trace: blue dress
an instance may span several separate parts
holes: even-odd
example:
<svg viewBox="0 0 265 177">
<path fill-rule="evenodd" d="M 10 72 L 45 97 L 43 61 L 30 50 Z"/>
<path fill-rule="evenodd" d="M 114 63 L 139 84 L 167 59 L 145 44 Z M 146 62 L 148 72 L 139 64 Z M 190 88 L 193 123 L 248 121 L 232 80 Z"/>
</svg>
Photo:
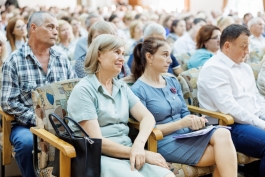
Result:
<svg viewBox="0 0 265 177">
<path fill-rule="evenodd" d="M 166 82 L 166 86 L 162 88 L 155 88 L 145 83 L 138 79 L 135 83 L 131 88 L 135 95 L 139 97 L 141 101 L 153 115 L 155 118 L 157 125 L 164 124 L 177 121 L 190 114 L 187 107 L 182 94 L 181 88 L 179 83 L 175 77 L 164 77 Z M 162 140 L 158 141 L 158 151 L 167 161 L 193 165 L 197 164 L 201 158 L 210 140 L 211 136 L 215 129 L 206 135 L 189 138 L 181 139 L 176 139 L 172 137 L 180 134 L 187 133 L 191 132 L 192 130 L 188 128 L 183 128 L 176 131 L 170 134 L 165 136 Z"/>
</svg>

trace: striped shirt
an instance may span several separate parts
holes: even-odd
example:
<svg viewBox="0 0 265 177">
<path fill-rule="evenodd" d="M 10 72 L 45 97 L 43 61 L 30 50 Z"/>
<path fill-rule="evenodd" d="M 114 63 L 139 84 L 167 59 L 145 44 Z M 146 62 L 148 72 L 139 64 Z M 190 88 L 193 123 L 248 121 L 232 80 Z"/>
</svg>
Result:
<svg viewBox="0 0 265 177">
<path fill-rule="evenodd" d="M 49 59 L 47 73 L 44 72 L 40 63 L 33 53 L 27 42 L 21 48 L 11 53 L 3 65 L 2 72 L 3 72 L 2 83 L 2 92 L 1 103 L 2 109 L 6 112 L 15 116 L 15 122 L 21 125 L 28 126 L 28 127 L 36 125 L 31 94 L 31 90 L 44 85 L 58 81 L 69 79 L 76 78 L 76 75 L 69 62 L 66 55 L 58 52 L 51 48 L 50 49 L 50 57 Z"/>
</svg>

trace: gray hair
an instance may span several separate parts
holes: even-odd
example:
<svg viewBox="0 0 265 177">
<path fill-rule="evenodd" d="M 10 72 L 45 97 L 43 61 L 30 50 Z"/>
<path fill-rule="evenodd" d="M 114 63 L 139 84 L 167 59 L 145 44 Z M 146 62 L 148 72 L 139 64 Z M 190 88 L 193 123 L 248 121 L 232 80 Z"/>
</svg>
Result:
<svg viewBox="0 0 265 177">
<path fill-rule="evenodd" d="M 153 24 L 150 24 L 146 27 L 144 31 L 143 38 L 145 39 L 147 38 L 155 35 L 156 36 L 160 36 L 165 38 L 166 36 L 166 32 L 163 26 L 159 24 L 155 23 L 151 23 Z"/>
<path fill-rule="evenodd" d="M 99 64 L 98 55 L 99 51 L 102 52 L 104 52 L 114 50 L 119 48 L 125 46 L 125 41 L 121 38 L 120 37 L 109 34 L 102 34 L 100 35 L 94 39 L 88 49 L 84 65 L 85 67 L 86 72 L 90 74 L 93 74 L 99 71 Z"/>
<path fill-rule="evenodd" d="M 85 23 L 86 27 L 89 29 L 90 28 L 92 24 L 91 23 L 91 19 L 94 18 L 99 18 L 103 19 L 102 16 L 101 16 L 97 14 L 91 14 L 86 18 Z"/>
<path fill-rule="evenodd" d="M 263 19 L 259 17 L 254 17 L 250 19 L 247 24 L 248 28 L 249 29 L 250 29 L 252 25 L 257 24 L 260 20 L 263 21 Z"/>
<path fill-rule="evenodd" d="M 46 14 L 51 16 L 55 18 L 56 18 L 52 13 L 43 11 L 37 11 L 39 12 L 35 12 L 29 17 L 28 21 L 27 26 L 28 35 L 29 33 L 31 24 L 33 23 L 37 25 L 38 26 L 42 25 L 45 21 L 45 16 Z"/>
</svg>

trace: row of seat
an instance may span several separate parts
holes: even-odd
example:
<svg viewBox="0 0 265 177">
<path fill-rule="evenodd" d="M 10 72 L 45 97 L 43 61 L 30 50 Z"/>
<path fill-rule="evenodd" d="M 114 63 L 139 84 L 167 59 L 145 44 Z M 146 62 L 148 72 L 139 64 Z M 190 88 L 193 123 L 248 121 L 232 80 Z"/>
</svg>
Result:
<svg viewBox="0 0 265 177">
<path fill-rule="evenodd" d="M 75 157 L 75 149 L 69 144 L 61 140 L 54 135 L 55 133 L 48 119 L 48 115 L 51 113 L 55 113 L 62 118 L 67 115 L 67 101 L 72 90 L 79 81 L 81 79 L 72 79 L 70 80 L 62 81 L 43 86 L 32 91 L 32 97 L 37 126 L 30 129 L 34 135 L 34 163 L 37 173 L 42 177 L 52 177 L 51 171 L 52 172 L 55 148 L 60 149 L 60 177 L 70 177 L 70 159 Z M 197 91 L 197 78 L 199 73 L 199 69 L 193 69 L 183 72 L 178 78 L 181 85 L 184 97 L 189 106 L 188 107 L 191 112 L 194 113 L 207 115 L 211 117 L 219 119 L 219 124 L 224 125 L 230 125 L 234 123 L 233 118 L 229 115 L 219 113 L 202 109 L 198 107 Z M 11 121 L 14 120 L 14 117 L 0 110 L 0 114 L 2 115 L 2 136 L 1 140 L 2 150 L 1 157 L 2 173 L 4 170 L 4 165 L 11 164 L 12 148 L 9 140 L 11 129 Z M 201 176 L 212 173 L 214 168 L 213 166 L 209 167 L 196 167 L 183 164 L 168 162 L 169 167 L 174 173 L 176 177 L 194 177 Z M 154 129 L 148 140 L 148 150 L 155 152 L 157 151 L 157 141 L 163 138 L 162 132 L 158 129 Z M 241 164 L 246 164 L 256 160 L 258 160 L 238 153 L 238 162 Z M 129 119 L 130 128 L 139 128 L 139 123 Z"/>
</svg>

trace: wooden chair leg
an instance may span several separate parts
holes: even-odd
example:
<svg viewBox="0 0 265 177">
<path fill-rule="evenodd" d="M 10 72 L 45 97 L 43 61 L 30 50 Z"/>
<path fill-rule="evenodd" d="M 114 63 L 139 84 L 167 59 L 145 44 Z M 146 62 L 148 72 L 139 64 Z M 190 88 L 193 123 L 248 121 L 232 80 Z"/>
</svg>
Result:
<svg viewBox="0 0 265 177">
<path fill-rule="evenodd" d="M 0 169 L 1 167 L 0 177 L 5 177 L 5 166 L 3 164 L 3 156 L 2 152 L 3 154 L 2 147 L 0 147 L 1 152 L 0 153 L 0 157 L 1 155 L 0 160 L 0 167 L 1 165 Z"/>
</svg>

